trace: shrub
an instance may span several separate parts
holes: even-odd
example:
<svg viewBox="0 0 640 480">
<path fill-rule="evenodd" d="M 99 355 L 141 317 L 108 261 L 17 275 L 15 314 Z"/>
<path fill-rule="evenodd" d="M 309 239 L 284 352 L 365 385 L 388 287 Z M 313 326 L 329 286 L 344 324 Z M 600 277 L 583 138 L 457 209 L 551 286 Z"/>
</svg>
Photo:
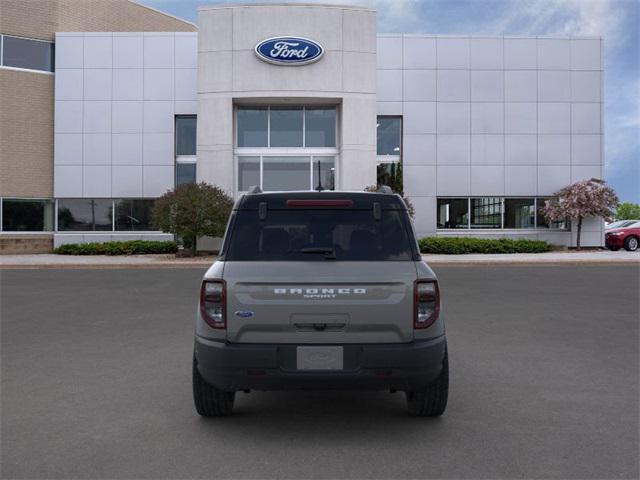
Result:
<svg viewBox="0 0 640 480">
<path fill-rule="evenodd" d="M 539 253 L 551 251 L 553 247 L 550 243 L 540 240 L 519 239 L 515 240 L 506 238 L 494 239 L 486 239 L 467 237 L 426 237 L 419 240 L 419 245 L 421 253 L 436 254 L 465 254 L 480 253 L 484 254 L 493 253 Z"/>
<path fill-rule="evenodd" d="M 133 241 L 115 241 L 98 243 L 65 244 L 54 249 L 54 253 L 68 255 L 123 255 L 146 254 L 156 254 L 175 253 L 177 250 L 177 243 L 172 241 L 131 240 Z"/>
</svg>

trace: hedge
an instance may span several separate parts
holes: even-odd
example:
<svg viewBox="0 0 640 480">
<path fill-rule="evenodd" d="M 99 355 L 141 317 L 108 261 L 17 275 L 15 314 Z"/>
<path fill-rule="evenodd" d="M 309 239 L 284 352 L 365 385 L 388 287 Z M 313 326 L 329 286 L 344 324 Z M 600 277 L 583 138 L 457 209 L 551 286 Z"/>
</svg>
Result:
<svg viewBox="0 0 640 480">
<path fill-rule="evenodd" d="M 64 244 L 54 249 L 54 253 L 68 255 L 123 255 L 146 254 L 158 254 L 175 253 L 177 250 L 177 243 L 172 241 L 131 240 L 133 241 L 113 241 L 101 243 Z"/>
<path fill-rule="evenodd" d="M 484 254 L 495 253 L 539 253 L 551 251 L 553 249 L 553 245 L 545 241 L 539 240 L 519 239 L 515 240 L 506 238 L 494 239 L 488 239 L 465 237 L 426 237 L 419 240 L 420 252 L 428 254 L 467 254 L 480 253 Z"/>
</svg>

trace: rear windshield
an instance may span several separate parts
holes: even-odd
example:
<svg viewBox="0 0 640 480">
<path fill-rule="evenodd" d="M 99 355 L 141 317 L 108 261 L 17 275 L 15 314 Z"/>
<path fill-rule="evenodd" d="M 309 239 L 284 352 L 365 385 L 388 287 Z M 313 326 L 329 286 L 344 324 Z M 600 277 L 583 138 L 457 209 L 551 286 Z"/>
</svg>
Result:
<svg viewBox="0 0 640 480">
<path fill-rule="evenodd" d="M 372 210 L 299 210 L 269 210 L 265 220 L 259 220 L 258 212 L 243 210 L 236 212 L 226 244 L 225 261 L 324 261 L 328 260 L 343 261 L 397 261 L 413 259 L 411 231 L 405 211 L 382 211 L 380 220 L 375 220 Z"/>
</svg>

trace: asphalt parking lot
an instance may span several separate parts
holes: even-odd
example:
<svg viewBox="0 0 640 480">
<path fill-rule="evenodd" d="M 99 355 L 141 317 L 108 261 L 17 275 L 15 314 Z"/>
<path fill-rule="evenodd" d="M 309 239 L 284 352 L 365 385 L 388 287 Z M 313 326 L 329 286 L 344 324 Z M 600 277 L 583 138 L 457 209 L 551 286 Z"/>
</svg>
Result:
<svg viewBox="0 0 640 480">
<path fill-rule="evenodd" d="M 190 377 L 193 318 L 202 269 L 0 270 L 1 304 L 1 418 L 2 478 L 605 478 L 638 478 L 638 362 L 639 270 L 637 266 L 438 267 L 448 330 L 452 379 L 449 408 L 442 419 L 418 419 L 407 416 L 403 395 L 383 392 L 258 392 L 238 395 L 234 417 L 206 420 L 198 417 L 192 406 Z"/>
</svg>

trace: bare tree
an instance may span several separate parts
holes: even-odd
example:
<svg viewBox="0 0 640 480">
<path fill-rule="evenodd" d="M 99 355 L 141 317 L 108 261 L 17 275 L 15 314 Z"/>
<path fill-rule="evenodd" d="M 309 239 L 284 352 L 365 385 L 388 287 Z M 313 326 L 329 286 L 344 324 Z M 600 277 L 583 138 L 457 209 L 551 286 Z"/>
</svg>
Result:
<svg viewBox="0 0 640 480">
<path fill-rule="evenodd" d="M 567 219 L 577 222 L 577 250 L 581 249 L 581 232 L 583 219 L 587 217 L 599 217 L 610 222 L 614 217 L 614 210 L 619 204 L 619 200 L 613 189 L 602 180 L 593 178 L 592 179 L 579 181 L 562 189 L 555 194 L 556 198 L 546 201 L 543 211 L 546 218 L 551 221 L 559 221 Z"/>
</svg>

